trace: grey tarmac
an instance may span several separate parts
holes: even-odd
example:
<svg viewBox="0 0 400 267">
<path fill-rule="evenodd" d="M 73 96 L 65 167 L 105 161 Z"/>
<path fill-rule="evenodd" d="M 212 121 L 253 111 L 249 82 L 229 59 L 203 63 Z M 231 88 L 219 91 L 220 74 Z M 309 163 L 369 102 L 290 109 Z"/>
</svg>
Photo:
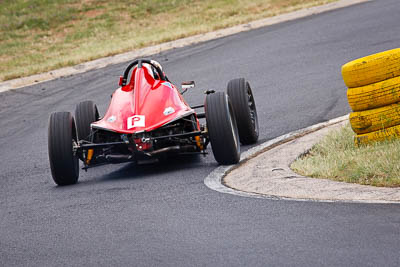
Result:
<svg viewBox="0 0 400 267">
<path fill-rule="evenodd" d="M 57 188 L 51 178 L 47 153 L 47 127 L 50 113 L 56 111 L 74 111 L 76 103 L 92 99 L 99 107 L 100 113 L 104 114 L 112 93 L 118 85 L 118 78 L 129 63 L 124 62 L 86 72 L 0 93 L 0 266 L 269 266 L 400 266 L 400 206 L 396 204 L 344 203 L 339 202 L 281 201 L 242 197 L 213 191 L 204 185 L 204 179 L 218 166 L 211 153 L 205 157 L 171 159 L 166 163 L 136 166 L 132 164 L 108 165 L 81 172 L 78 185 Z M 256 101 L 260 124 L 260 144 L 291 132 L 345 115 L 350 112 L 345 95 L 346 89 L 340 74 L 340 66 L 352 59 L 399 46 L 399 26 L 400 2 L 396 0 L 377 0 L 248 31 L 201 43 L 169 50 L 150 56 L 162 64 L 169 78 L 176 84 L 186 80 L 196 80 L 196 88 L 186 93 L 184 98 L 192 105 L 203 104 L 205 89 L 225 90 L 229 79 L 244 77 L 250 81 Z M 243 146 L 244 152 L 253 147 Z"/>
</svg>

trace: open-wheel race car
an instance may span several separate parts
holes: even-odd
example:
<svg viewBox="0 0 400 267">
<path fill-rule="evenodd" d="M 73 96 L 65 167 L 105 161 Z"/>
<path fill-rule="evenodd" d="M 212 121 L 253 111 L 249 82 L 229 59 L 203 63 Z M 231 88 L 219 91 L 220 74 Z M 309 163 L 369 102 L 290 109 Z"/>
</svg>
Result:
<svg viewBox="0 0 400 267">
<path fill-rule="evenodd" d="M 104 116 L 100 118 L 96 105 L 91 101 L 85 101 L 78 104 L 75 111 L 75 117 L 69 112 L 56 112 L 50 115 L 48 134 L 48 150 L 52 176 L 56 184 L 61 185 L 75 184 L 78 180 L 79 174 L 79 160 L 83 161 L 83 169 L 110 163 L 134 162 L 139 163 L 169 157 L 178 154 L 206 154 L 207 146 L 211 143 L 213 153 L 216 160 L 219 164 L 226 165 L 239 163 L 240 157 L 240 144 L 252 144 L 258 141 L 259 129 L 255 102 L 249 83 L 243 78 L 231 80 L 228 84 L 227 92 L 216 92 L 212 90 L 205 91 L 206 95 L 204 105 L 190 107 L 181 95 L 188 89 L 194 86 L 194 82 L 183 82 L 181 92 L 172 84 L 164 73 L 160 64 L 154 60 L 140 59 L 129 64 L 119 82 L 120 87 L 114 92 L 109 106 Z M 205 124 L 199 122 L 201 118 L 205 118 Z M 195 109 L 202 111 L 203 107 L 205 112 L 196 112 Z"/>
</svg>

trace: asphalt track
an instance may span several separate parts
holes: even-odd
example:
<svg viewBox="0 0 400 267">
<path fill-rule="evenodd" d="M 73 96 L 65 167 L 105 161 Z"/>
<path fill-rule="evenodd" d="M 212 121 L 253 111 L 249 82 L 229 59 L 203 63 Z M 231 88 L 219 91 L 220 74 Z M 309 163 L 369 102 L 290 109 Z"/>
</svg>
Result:
<svg viewBox="0 0 400 267">
<path fill-rule="evenodd" d="M 47 126 L 49 114 L 54 111 L 73 111 L 76 103 L 82 100 L 94 99 L 103 114 L 126 63 L 0 94 L 0 262 L 1 266 L 120 265 L 151 266 L 266 266 L 270 265 L 327 266 L 400 266 L 400 205 L 382 204 L 353 204 L 277 201 L 239 197 L 215 192 L 204 186 L 203 179 L 217 166 L 212 155 L 197 159 L 178 159 L 162 164 L 139 166 L 128 164 L 100 167 L 81 174 L 79 184 L 67 187 L 56 187 L 51 179 L 47 156 Z M 156 55 L 171 80 L 177 83 L 184 80 L 196 80 L 197 87 L 184 95 L 190 104 L 203 103 L 205 89 L 224 90 L 229 79 L 244 76 L 250 81 L 254 91 L 260 120 L 261 142 L 286 133 L 346 114 L 350 111 L 346 101 L 345 88 L 340 75 L 340 66 L 351 59 L 400 46 L 399 27 L 400 2 L 396 0 L 379 0 L 264 28 Z"/>
</svg>

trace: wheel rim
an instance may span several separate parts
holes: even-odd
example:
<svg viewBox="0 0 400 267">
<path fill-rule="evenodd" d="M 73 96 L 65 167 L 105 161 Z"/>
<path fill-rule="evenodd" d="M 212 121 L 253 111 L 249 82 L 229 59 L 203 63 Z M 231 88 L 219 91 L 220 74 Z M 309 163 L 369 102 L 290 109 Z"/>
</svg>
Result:
<svg viewBox="0 0 400 267">
<path fill-rule="evenodd" d="M 246 84 L 247 90 L 248 105 L 249 109 L 250 115 L 252 125 L 257 134 L 258 132 L 258 119 L 255 102 L 254 99 L 251 89 L 248 83 Z"/>
</svg>

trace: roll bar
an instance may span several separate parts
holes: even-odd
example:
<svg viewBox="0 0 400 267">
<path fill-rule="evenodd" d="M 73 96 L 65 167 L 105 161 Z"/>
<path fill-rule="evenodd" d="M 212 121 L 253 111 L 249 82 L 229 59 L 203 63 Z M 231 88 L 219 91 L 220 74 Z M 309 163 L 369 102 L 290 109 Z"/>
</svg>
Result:
<svg viewBox="0 0 400 267">
<path fill-rule="evenodd" d="M 161 80 L 165 81 L 166 79 L 166 78 L 163 72 L 158 66 L 153 63 L 152 64 L 152 60 L 144 59 L 138 59 L 129 64 L 127 68 L 125 70 L 123 76 L 120 77 L 120 86 L 125 86 L 127 82 L 128 76 L 130 71 L 134 66 L 138 65 L 138 68 L 142 68 L 143 64 L 146 63 L 150 65 L 155 68 Z"/>
</svg>

